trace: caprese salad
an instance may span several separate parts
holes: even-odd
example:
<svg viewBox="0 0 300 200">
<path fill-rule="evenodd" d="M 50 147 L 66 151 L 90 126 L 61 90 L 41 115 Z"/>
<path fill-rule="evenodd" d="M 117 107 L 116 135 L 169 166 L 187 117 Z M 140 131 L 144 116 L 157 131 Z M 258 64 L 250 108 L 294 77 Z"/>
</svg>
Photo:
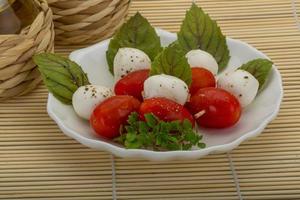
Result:
<svg viewBox="0 0 300 200">
<path fill-rule="evenodd" d="M 68 59 L 55 54 L 44 53 L 36 55 L 34 59 L 42 75 L 45 84 L 51 93 L 62 103 L 72 105 L 77 115 L 82 118 L 89 121 L 90 125 L 98 136 L 113 140 L 123 145 L 127 148 L 142 148 L 156 150 L 189 150 L 193 148 L 204 148 L 205 144 L 201 141 L 202 137 L 196 130 L 197 126 L 218 129 L 234 126 L 239 120 L 245 108 L 254 101 L 257 94 L 264 86 L 272 67 L 272 62 L 265 59 L 256 59 L 242 65 L 235 70 L 217 75 L 227 66 L 230 56 L 225 37 L 216 23 L 194 3 L 187 12 L 177 36 L 178 40 L 166 47 L 161 46 L 160 39 L 155 30 L 145 18 L 138 13 L 125 23 L 110 41 L 106 56 L 110 72 L 114 75 L 115 83 L 112 88 L 91 84 L 88 78 L 79 65 Z"/>
</svg>

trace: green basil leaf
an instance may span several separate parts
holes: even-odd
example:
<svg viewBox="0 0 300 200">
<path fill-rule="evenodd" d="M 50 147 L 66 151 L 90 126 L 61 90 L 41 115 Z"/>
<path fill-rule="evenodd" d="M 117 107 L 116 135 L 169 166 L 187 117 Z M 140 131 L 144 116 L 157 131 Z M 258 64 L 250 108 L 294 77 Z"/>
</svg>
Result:
<svg viewBox="0 0 300 200">
<path fill-rule="evenodd" d="M 129 47 L 136 48 L 141 50 L 147 54 L 152 61 L 156 56 L 162 49 L 159 36 L 156 34 L 155 30 L 147 20 L 147 19 L 143 17 L 140 13 L 137 13 L 132 17 L 125 23 L 124 23 L 120 29 L 111 40 L 107 51 L 106 56 L 110 71 L 113 75 L 113 64 L 114 58 L 117 53 L 119 48 L 125 47 Z"/>
<path fill-rule="evenodd" d="M 63 97 L 57 94 L 53 93 L 54 97 L 60 101 L 65 104 L 72 104 L 72 101 L 69 99 Z"/>
<path fill-rule="evenodd" d="M 270 73 L 272 68 L 273 62 L 267 59 L 263 59 L 259 58 L 259 59 L 252 60 L 242 65 L 239 69 L 241 69 L 247 71 L 251 74 L 258 80 L 259 84 L 259 90 L 261 90 L 265 83 Z"/>
<path fill-rule="evenodd" d="M 187 83 L 187 85 L 190 85 L 192 80 L 191 69 L 188 63 L 184 53 L 180 47 L 177 43 L 173 43 L 166 48 L 157 56 L 152 64 L 150 73 L 151 75 L 162 74 L 172 75 L 181 79 Z"/>
<path fill-rule="evenodd" d="M 54 81 L 51 79 L 44 76 L 42 76 L 43 79 L 46 86 L 50 92 L 54 94 L 54 96 L 59 96 L 63 98 L 71 101 L 72 100 L 72 96 L 75 91 L 72 90 L 62 84 L 61 84 L 58 82 Z"/>
<path fill-rule="evenodd" d="M 72 61 L 56 54 L 48 53 L 40 53 L 42 54 L 35 55 L 33 59 L 38 68 L 42 75 L 43 80 L 49 91 L 60 101 L 65 104 L 72 104 L 72 97 L 73 93 L 77 90 L 77 88 L 81 86 L 90 84 L 86 74 L 83 71 L 79 65 Z"/>
<path fill-rule="evenodd" d="M 211 54 L 216 60 L 219 66 L 219 71 L 226 67 L 230 58 L 229 51 L 226 41 L 226 37 L 222 33 L 220 28 L 215 21 L 211 19 L 209 15 L 205 13 L 202 9 L 195 4 L 193 4 L 191 8 L 187 12 L 184 19 L 178 34 L 178 39 L 179 43 L 186 52 L 195 49 L 201 49 Z"/>
</svg>

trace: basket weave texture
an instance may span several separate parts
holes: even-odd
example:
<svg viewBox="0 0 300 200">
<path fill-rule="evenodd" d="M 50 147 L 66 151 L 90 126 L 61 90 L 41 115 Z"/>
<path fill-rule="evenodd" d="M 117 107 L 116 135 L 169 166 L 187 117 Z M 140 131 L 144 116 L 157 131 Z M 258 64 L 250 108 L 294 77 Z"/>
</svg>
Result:
<svg viewBox="0 0 300 200">
<path fill-rule="evenodd" d="M 32 56 L 37 53 L 44 52 L 49 52 L 53 51 L 54 39 L 54 27 L 52 21 L 52 12 L 47 3 L 46 0 L 35 0 L 35 2 L 41 10 L 31 25 L 23 29 L 20 34 L 4 35 L 0 35 L 0 101 L 8 98 L 25 94 L 35 88 L 41 80 L 40 75 L 36 66 L 32 60 Z"/>
<path fill-rule="evenodd" d="M 48 0 L 49 5 L 52 9 L 53 13 L 54 25 L 55 23 L 56 44 L 65 45 L 88 44 L 105 39 L 111 36 L 120 26 L 123 22 L 127 14 L 130 2 L 130 0 Z"/>
</svg>

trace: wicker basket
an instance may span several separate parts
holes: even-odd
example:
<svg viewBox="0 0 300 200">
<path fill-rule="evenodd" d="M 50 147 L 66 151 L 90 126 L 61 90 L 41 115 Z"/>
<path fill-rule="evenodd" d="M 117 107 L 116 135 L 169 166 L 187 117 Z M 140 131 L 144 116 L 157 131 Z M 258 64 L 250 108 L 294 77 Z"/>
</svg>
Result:
<svg viewBox="0 0 300 200">
<path fill-rule="evenodd" d="M 54 39 L 54 33 L 52 19 L 52 13 L 47 4 L 46 0 L 35 0 L 35 2 L 41 10 L 31 25 L 23 29 L 20 34 L 10 35 L 0 35 L 0 101 L 10 97 L 22 95 L 27 93 L 37 86 L 41 79 L 36 66 L 32 60 L 32 56 L 36 53 L 53 51 Z"/>
<path fill-rule="evenodd" d="M 55 28 L 55 34 L 56 44 L 64 45 L 81 44 L 89 44 L 109 37 L 113 34 L 116 29 L 118 29 L 123 22 L 128 11 L 130 0 L 48 0 L 48 2 L 53 11 Z"/>
</svg>

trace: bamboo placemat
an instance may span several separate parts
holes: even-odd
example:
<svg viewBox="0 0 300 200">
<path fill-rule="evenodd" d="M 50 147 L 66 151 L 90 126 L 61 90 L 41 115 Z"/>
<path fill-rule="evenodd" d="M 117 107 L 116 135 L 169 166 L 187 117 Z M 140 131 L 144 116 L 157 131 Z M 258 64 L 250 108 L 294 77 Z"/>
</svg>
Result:
<svg viewBox="0 0 300 200">
<path fill-rule="evenodd" d="M 181 161 L 163 163 L 115 158 L 104 152 L 93 151 L 64 136 L 47 114 L 46 109 L 47 90 L 41 85 L 29 95 L 5 102 L 0 104 L 0 199 L 38 199 L 61 200 L 122 199 L 203 199 L 207 200 L 234 199 L 283 199 L 300 199 L 300 65 L 300 23 L 296 13 L 300 8 L 300 1 L 274 0 L 200 0 L 196 2 L 203 7 L 212 17 L 218 21 L 226 35 L 250 43 L 268 55 L 275 63 L 282 75 L 285 92 L 285 96 L 279 116 L 267 128 L 261 136 L 244 143 L 230 154 L 212 155 L 196 161 Z M 186 9 L 190 6 L 191 0 L 133 0 L 130 16 L 138 10 L 149 19 L 152 24 L 170 31 L 177 31 Z M 67 56 L 70 51 L 80 47 L 57 47 L 57 52 Z"/>
</svg>

